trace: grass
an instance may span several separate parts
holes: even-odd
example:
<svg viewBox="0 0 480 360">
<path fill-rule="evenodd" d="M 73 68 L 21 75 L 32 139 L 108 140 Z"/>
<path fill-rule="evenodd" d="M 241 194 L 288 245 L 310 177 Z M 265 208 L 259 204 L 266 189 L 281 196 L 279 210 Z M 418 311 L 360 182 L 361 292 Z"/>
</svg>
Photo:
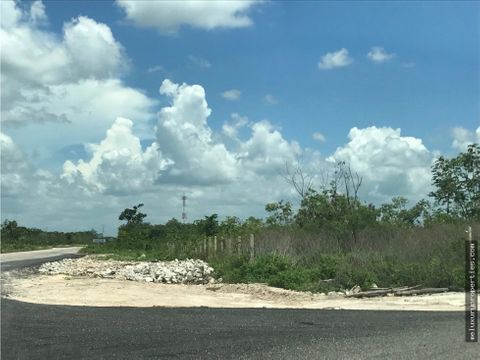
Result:
<svg viewBox="0 0 480 360">
<path fill-rule="evenodd" d="M 318 257 L 317 262 L 302 266 L 302 262 L 285 256 L 272 255 L 259 257 L 250 263 L 246 257 L 232 257 L 210 261 L 217 275 L 228 283 L 245 283 L 258 282 L 281 288 L 301 291 L 324 292 L 333 290 L 348 289 L 356 285 L 360 285 L 363 289 L 371 287 L 374 283 L 380 287 L 419 285 L 430 287 L 446 287 L 457 291 L 463 289 L 464 273 L 462 264 L 451 267 L 442 263 L 438 258 L 433 258 L 428 262 L 404 262 L 391 258 L 385 257 L 378 253 L 360 254 L 349 253 L 344 255 L 325 255 Z M 320 280 L 333 279 L 335 280 L 327 284 Z"/>
<path fill-rule="evenodd" d="M 250 262 L 247 257 L 230 257 L 211 261 L 210 264 L 214 267 L 217 277 L 222 277 L 223 281 L 227 283 L 265 283 L 271 286 L 300 291 L 324 291 L 333 290 L 334 287 L 319 282 L 320 279 L 331 274 L 330 270 L 325 271 L 326 269 L 320 266 L 314 267 L 307 267 L 298 265 L 290 258 L 278 255 L 270 255 L 256 258 L 254 261 Z"/>
</svg>

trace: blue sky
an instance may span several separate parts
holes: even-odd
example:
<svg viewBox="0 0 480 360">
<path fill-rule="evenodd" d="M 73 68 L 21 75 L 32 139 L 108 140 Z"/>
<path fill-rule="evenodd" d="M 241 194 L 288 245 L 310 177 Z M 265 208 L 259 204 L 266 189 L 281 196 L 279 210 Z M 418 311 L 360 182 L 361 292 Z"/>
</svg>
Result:
<svg viewBox="0 0 480 360">
<path fill-rule="evenodd" d="M 279 165 L 301 156 L 307 159 L 306 167 L 318 175 L 318 164 L 340 159 L 347 159 L 357 171 L 367 174 L 384 162 L 374 154 L 382 152 L 398 166 L 376 175 L 384 180 L 366 182 L 365 201 L 380 202 L 394 195 L 405 195 L 413 201 L 428 194 L 427 177 L 421 185 L 409 183 L 421 172 L 425 175 L 438 154 L 453 155 L 480 136 L 479 82 L 479 3 L 470 2 L 252 2 L 215 8 L 198 0 L 194 6 L 177 3 L 85 1 L 2 2 L 2 37 L 8 40 L 2 49 L 2 116 L 3 148 L 11 147 L 15 165 L 4 168 L 2 217 L 17 217 L 35 226 L 56 217 L 54 208 L 41 218 L 25 205 L 25 194 L 13 189 L 26 178 L 23 189 L 29 189 L 29 197 L 47 196 L 47 187 L 64 189 L 69 196 L 58 195 L 59 209 L 78 199 L 79 215 L 103 197 L 109 201 L 112 210 L 143 196 L 137 188 L 120 187 L 111 181 L 140 168 L 118 169 L 111 154 L 135 154 L 120 161 L 131 164 L 140 156 L 144 167 L 145 195 L 165 191 L 173 195 L 156 201 L 178 206 L 175 199 L 186 188 L 172 186 L 181 182 L 194 197 L 222 215 L 263 215 L 263 201 L 294 197 L 288 188 L 257 196 L 247 206 L 251 183 L 278 181 Z M 194 127 L 193 135 L 202 140 L 196 152 L 224 157 L 214 169 L 201 162 L 211 158 L 188 160 L 187 154 L 174 147 L 186 140 L 167 124 L 169 117 L 157 114 L 169 106 L 179 111 L 174 126 Z M 190 172 L 198 164 L 198 170 L 216 174 L 216 179 L 203 176 L 189 183 L 177 174 L 195 178 Z M 318 65 L 326 57 L 342 54 L 347 56 L 329 67 Z M 381 190 L 397 188 L 390 181 L 402 173 L 406 179 L 395 193 Z M 149 147 L 152 143 L 159 145 L 153 176 Z M 166 78 L 178 85 L 173 92 L 158 90 Z M 219 188 L 233 200 L 224 204 L 214 194 Z M 221 95 L 230 89 L 241 95 L 229 100 Z M 237 123 L 235 134 L 226 135 L 225 125 Z M 161 221 L 176 214 L 164 210 L 155 220 Z M 205 210 L 192 204 L 193 216 L 203 216 Z M 20 44 L 29 40 L 34 50 L 23 51 Z M 174 8 L 174 20 L 161 14 Z M 377 47 L 377 61 L 366 55 Z M 250 174 L 248 180 L 239 180 L 237 172 Z M 108 100 L 96 105 L 92 102 L 109 94 Z M 6 15 L 15 13 L 17 21 L 7 22 Z M 62 227 L 80 226 L 76 220 L 71 220 Z M 313 139 L 315 132 L 323 134 L 324 142 Z M 195 103 L 182 108 L 181 98 Z M 416 171 L 401 170 L 415 163 Z M 19 166 L 19 153 L 27 165 Z M 132 123 L 118 121 L 118 117 L 128 118 Z M 114 137 L 116 131 L 130 138 Z M 92 60 L 91 68 L 79 70 Z M 72 162 L 72 167 L 65 171 L 65 163 Z M 90 200 L 81 200 L 82 190 Z M 100 146 L 108 138 L 112 145 Z M 143 146 L 135 151 L 137 139 Z M 401 157 L 412 152 L 416 158 Z M 201 103 L 205 100 L 211 113 Z M 157 204 L 150 209 L 160 211 Z"/>
<path fill-rule="evenodd" d="M 127 83 L 147 91 L 150 96 L 156 96 L 160 82 L 166 77 L 178 82 L 199 83 L 206 89 L 208 102 L 214 110 L 211 120 L 212 127 L 218 127 L 233 112 L 247 114 L 257 120 L 266 118 L 281 126 L 286 137 L 310 146 L 319 146 L 311 138 L 311 132 L 320 131 L 330 140 L 321 146 L 321 151 L 333 151 L 352 126 L 385 126 L 400 127 L 405 134 L 421 137 L 427 145 L 447 151 L 449 146 L 444 140 L 444 134 L 449 128 L 460 124 L 472 129 L 479 121 L 478 35 L 479 5 L 474 2 L 285 2 L 260 4 L 249 11 L 255 25 L 245 29 L 216 29 L 209 31 L 201 31 L 185 26 L 174 36 L 163 36 L 151 28 L 132 28 L 125 21 L 121 10 L 112 2 L 47 2 L 46 6 L 54 30 L 60 33 L 64 22 L 81 14 L 108 24 L 127 51 L 132 68 L 126 79 Z M 347 47 L 355 62 L 347 68 L 330 71 L 319 71 L 317 64 L 322 54 Z M 374 64 L 365 57 L 370 47 L 378 45 L 397 55 L 386 64 Z M 242 98 L 234 104 L 224 100 L 219 93 L 231 88 L 242 90 Z M 208 69 L 189 63 L 188 55 L 204 59 L 212 65 Z M 261 99 L 270 92 L 279 101 L 275 106 L 265 104 Z M 146 71 L 153 66 L 162 66 L 165 70 L 152 73 Z"/>
</svg>

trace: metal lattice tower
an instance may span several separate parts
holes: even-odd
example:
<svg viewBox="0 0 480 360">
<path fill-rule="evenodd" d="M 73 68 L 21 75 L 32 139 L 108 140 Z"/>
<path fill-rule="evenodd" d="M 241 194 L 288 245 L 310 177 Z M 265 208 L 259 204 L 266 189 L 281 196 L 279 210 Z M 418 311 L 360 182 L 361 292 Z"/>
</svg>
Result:
<svg viewBox="0 0 480 360">
<path fill-rule="evenodd" d="M 187 218 L 186 209 L 186 202 L 187 198 L 185 194 L 186 193 L 183 193 L 182 200 L 182 218 L 183 222 L 185 222 Z"/>
</svg>

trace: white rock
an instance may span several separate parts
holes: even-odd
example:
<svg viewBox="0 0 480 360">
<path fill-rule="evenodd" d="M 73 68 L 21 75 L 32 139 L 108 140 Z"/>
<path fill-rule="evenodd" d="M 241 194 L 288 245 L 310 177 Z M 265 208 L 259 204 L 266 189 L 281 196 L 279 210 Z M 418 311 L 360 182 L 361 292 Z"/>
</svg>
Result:
<svg viewBox="0 0 480 360">
<path fill-rule="evenodd" d="M 215 280 L 211 275 L 215 270 L 205 262 L 198 259 L 189 259 L 181 261 L 177 260 L 168 262 L 144 262 L 134 263 L 119 261 L 107 260 L 95 260 L 87 256 L 87 257 L 76 259 L 66 259 L 56 262 L 45 263 L 39 268 L 39 272 L 45 274 L 63 274 L 68 275 L 125 279 L 133 281 L 179 283 L 187 283 L 194 284 L 215 282 Z"/>
<path fill-rule="evenodd" d="M 115 274 L 115 271 L 109 268 L 107 269 L 103 272 L 101 274 L 104 276 L 110 276 Z"/>
</svg>

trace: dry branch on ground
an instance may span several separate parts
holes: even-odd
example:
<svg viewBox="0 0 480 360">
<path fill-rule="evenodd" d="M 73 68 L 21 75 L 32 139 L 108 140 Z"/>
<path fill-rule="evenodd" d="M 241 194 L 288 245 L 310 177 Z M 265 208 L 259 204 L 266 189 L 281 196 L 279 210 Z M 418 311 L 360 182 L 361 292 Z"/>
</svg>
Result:
<svg viewBox="0 0 480 360">
<path fill-rule="evenodd" d="M 410 287 L 384 288 L 372 290 L 349 294 L 345 297 L 361 298 L 372 297 L 377 297 L 386 296 L 392 294 L 395 296 L 408 296 L 426 294 L 432 294 L 446 292 L 448 291 L 448 288 L 422 288 L 418 285 Z"/>
</svg>

